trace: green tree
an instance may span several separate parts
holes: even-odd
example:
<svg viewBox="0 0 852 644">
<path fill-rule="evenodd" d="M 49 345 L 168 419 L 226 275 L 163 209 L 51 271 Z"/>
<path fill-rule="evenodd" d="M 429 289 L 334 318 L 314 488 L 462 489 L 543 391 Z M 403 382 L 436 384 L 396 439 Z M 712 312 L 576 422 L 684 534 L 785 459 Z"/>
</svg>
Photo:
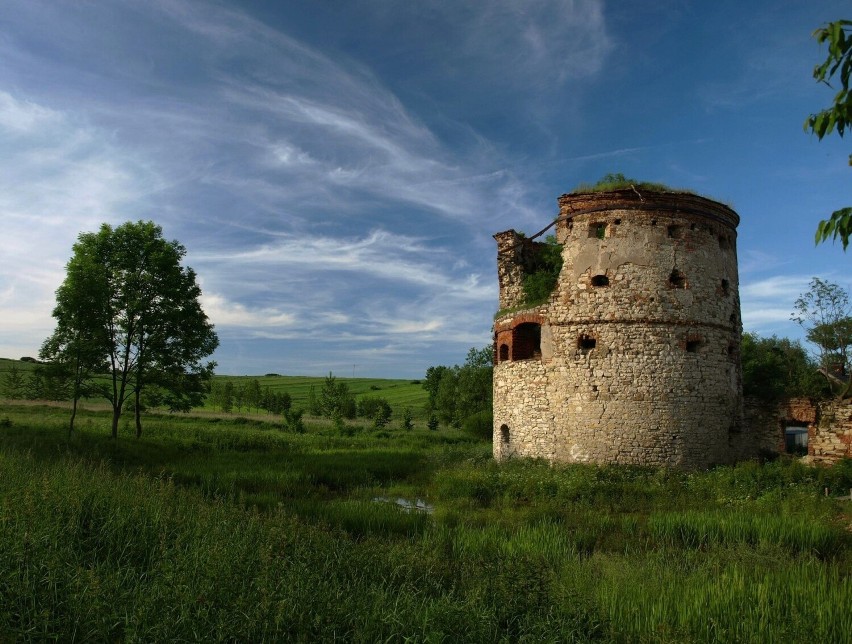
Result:
<svg viewBox="0 0 852 644">
<path fill-rule="evenodd" d="M 4 384 L 6 396 L 11 399 L 16 399 L 20 398 L 24 395 L 25 387 L 24 379 L 21 371 L 16 364 L 12 364 L 4 379 Z"/>
<path fill-rule="evenodd" d="M 222 411 L 226 413 L 231 413 L 233 409 L 234 399 L 234 387 L 233 382 L 229 380 L 225 384 L 223 388 L 222 401 Z"/>
<path fill-rule="evenodd" d="M 411 410 L 407 406 L 403 410 L 401 421 L 401 429 L 408 431 L 410 431 L 414 428 Z"/>
<path fill-rule="evenodd" d="M 825 397 L 832 392 L 826 380 L 818 371 L 819 366 L 809 355 L 799 342 L 775 336 L 765 338 L 752 333 L 745 333 L 742 338 L 741 357 L 744 395 L 770 402 L 776 402 L 786 398 L 799 397 Z"/>
<path fill-rule="evenodd" d="M 849 90 L 849 81 L 852 74 L 852 20 L 839 20 L 827 24 L 814 32 L 814 36 L 820 44 L 827 43 L 828 52 L 826 60 L 814 68 L 813 77 L 819 82 L 831 87 L 831 80 L 836 77 L 840 86 L 832 88 L 837 90 L 830 107 L 808 117 L 804 126 L 805 130 L 814 133 L 820 139 L 836 130 L 840 138 L 852 124 L 852 95 Z M 852 233 L 852 207 L 844 207 L 832 213 L 829 219 L 820 221 L 815 236 L 816 244 L 830 239 L 841 239 L 844 252 L 848 246 L 849 238 Z M 852 154 L 848 160 L 852 166 Z"/>
<path fill-rule="evenodd" d="M 429 393 L 428 406 L 429 411 L 436 409 L 436 402 L 441 379 L 443 375 L 449 368 L 441 365 L 442 366 L 431 366 L 427 369 L 425 378 L 421 386 Z"/>
<path fill-rule="evenodd" d="M 809 291 L 801 295 L 794 303 L 794 311 L 790 318 L 805 329 L 806 339 L 818 348 L 820 370 L 839 393 L 840 397 L 845 397 L 852 393 L 852 381 L 849 377 L 850 365 L 850 349 L 852 349 L 852 309 L 847 291 L 836 284 L 814 277 L 811 281 Z"/>
<path fill-rule="evenodd" d="M 424 384 L 430 396 L 429 411 L 434 413 L 442 422 L 457 428 L 461 427 L 466 419 L 481 412 L 490 411 L 492 405 L 493 349 L 490 345 L 480 349 L 470 348 L 464 365 L 429 367 Z"/>
<path fill-rule="evenodd" d="M 40 358 L 57 370 L 64 371 L 69 378 L 72 407 L 69 423 L 69 437 L 73 434 L 78 404 L 80 398 L 99 394 L 92 379 L 95 374 L 109 373 L 106 348 L 110 340 L 107 327 L 103 322 L 104 308 L 109 300 L 109 280 L 101 279 L 103 266 L 91 243 L 81 247 L 66 267 L 66 277 L 56 292 L 56 305 L 52 314 L 57 321 L 57 325 L 52 335 L 45 340 L 40 349 Z"/>
<path fill-rule="evenodd" d="M 322 415 L 333 419 L 337 414 L 342 418 L 353 419 L 356 415 L 356 405 L 354 397 L 348 389 L 348 385 L 344 382 L 338 381 L 331 371 L 324 382 L 318 398 L 318 406 Z"/>
<path fill-rule="evenodd" d="M 256 412 L 259 408 L 262 400 L 262 392 L 260 384 L 257 379 L 253 379 L 247 384 L 246 391 L 246 403 L 249 408 L 254 407 Z"/>
<path fill-rule="evenodd" d="M 67 266 L 66 278 L 57 292 L 57 305 L 53 313 L 57 325 L 53 335 L 45 343 L 45 356 L 57 361 L 71 363 L 79 359 L 81 372 L 89 375 L 105 364 L 109 382 L 100 390 L 112 405 L 112 437 L 117 437 L 119 419 L 125 404 L 132 399 L 135 411 L 136 435 L 141 436 L 142 395 L 147 386 L 161 386 L 179 400 L 211 374 L 214 363 L 203 364 L 202 360 L 218 347 L 218 339 L 199 302 L 201 293 L 193 269 L 180 266 L 187 250 L 176 241 L 164 240 L 161 228 L 152 222 L 126 222 L 115 228 L 105 224 L 96 233 L 81 233 Z"/>
<path fill-rule="evenodd" d="M 45 386 L 43 374 L 40 370 L 34 369 L 29 374 L 26 386 L 26 395 L 29 400 L 42 400 L 46 399 L 45 390 Z"/>
<path fill-rule="evenodd" d="M 389 418 L 391 411 L 391 407 L 386 399 L 376 396 L 363 396 L 357 403 L 357 415 L 364 418 L 374 418 L 378 412 L 384 414 L 386 409 Z"/>
</svg>

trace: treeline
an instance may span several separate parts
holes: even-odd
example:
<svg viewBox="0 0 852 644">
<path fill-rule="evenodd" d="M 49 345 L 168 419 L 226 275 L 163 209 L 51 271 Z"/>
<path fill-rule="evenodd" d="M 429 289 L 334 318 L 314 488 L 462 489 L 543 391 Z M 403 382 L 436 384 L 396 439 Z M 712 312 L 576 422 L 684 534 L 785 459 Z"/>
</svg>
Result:
<svg viewBox="0 0 852 644">
<path fill-rule="evenodd" d="M 445 366 L 433 366 L 428 368 L 423 386 L 429 394 L 428 409 L 430 416 L 430 424 L 437 426 L 438 422 L 458 429 L 462 429 L 477 436 L 490 439 L 492 435 L 492 405 L 493 349 L 489 346 L 481 349 L 471 348 L 463 365 Z"/>
<path fill-rule="evenodd" d="M 389 425 L 393 416 L 393 410 L 390 404 L 384 397 L 369 395 L 363 396 L 357 401 L 346 383 L 337 379 L 332 373 L 328 374 L 318 392 L 315 387 L 311 386 L 308 395 L 308 410 L 311 415 L 330 418 L 341 431 L 346 431 L 345 419 L 352 420 L 360 417 L 371 422 L 375 429 L 385 428 Z M 414 428 L 411 410 L 407 407 L 402 409 L 400 416 L 400 429 L 409 430 Z"/>
<path fill-rule="evenodd" d="M 68 371 L 56 368 L 49 364 L 37 364 L 33 369 L 23 370 L 13 363 L 10 368 L 5 374 L 3 381 L 3 387 L 6 398 L 14 399 L 64 401 L 71 400 L 73 381 Z M 30 359 L 25 362 L 37 362 Z"/>
<path fill-rule="evenodd" d="M 230 380 L 225 381 L 214 379 L 211 384 L 210 397 L 210 403 L 217 409 L 225 413 L 242 412 L 244 407 L 248 412 L 253 409 L 257 412 L 264 410 L 273 415 L 281 415 L 292 408 L 292 398 L 288 392 L 277 392 L 268 387 L 261 388 L 260 382 L 256 379 L 236 384 Z"/>
</svg>

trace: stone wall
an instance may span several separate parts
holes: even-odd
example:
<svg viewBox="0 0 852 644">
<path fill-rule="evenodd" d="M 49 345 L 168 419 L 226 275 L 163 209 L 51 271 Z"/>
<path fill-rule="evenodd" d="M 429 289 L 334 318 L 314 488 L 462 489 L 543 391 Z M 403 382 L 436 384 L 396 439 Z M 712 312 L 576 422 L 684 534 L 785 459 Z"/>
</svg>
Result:
<svg viewBox="0 0 852 644">
<path fill-rule="evenodd" d="M 815 422 L 808 427 L 808 454 L 814 462 L 829 464 L 833 463 L 844 458 L 852 458 L 852 401 L 829 400 L 820 404 Z"/>
<path fill-rule="evenodd" d="M 741 329 L 735 242 L 738 217 L 729 207 L 700 197 L 679 193 L 644 193 L 629 190 L 617 192 L 562 195 L 556 233 L 563 248 L 563 268 L 549 302 L 534 309 L 505 313 L 495 321 L 494 420 L 494 458 L 516 455 L 567 461 L 648 464 L 697 467 L 734 461 L 751 441 L 743 423 L 741 373 L 739 359 Z M 497 235 L 501 309 L 519 304 L 517 285 L 522 281 L 524 266 L 516 233 L 508 231 Z M 518 341 L 534 337 L 538 326 L 538 346 L 531 351 Z"/>
</svg>

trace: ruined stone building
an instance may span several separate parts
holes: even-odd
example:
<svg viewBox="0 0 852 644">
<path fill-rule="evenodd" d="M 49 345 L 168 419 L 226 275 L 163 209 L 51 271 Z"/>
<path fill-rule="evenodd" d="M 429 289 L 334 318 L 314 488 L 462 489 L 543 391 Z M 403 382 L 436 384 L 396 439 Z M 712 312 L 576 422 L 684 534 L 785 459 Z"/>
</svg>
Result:
<svg viewBox="0 0 852 644">
<path fill-rule="evenodd" d="M 494 457 L 500 459 L 517 455 L 567 462 L 619 463 L 698 467 L 735 461 L 752 447 L 744 427 L 740 355 L 741 327 L 736 246 L 737 214 L 728 206 L 693 194 L 628 188 L 609 192 L 572 193 L 560 197 L 555 233 L 564 260 L 554 290 L 544 304 L 526 305 L 523 285 L 544 245 L 510 230 L 496 234 L 500 299 L 494 327 Z"/>
</svg>

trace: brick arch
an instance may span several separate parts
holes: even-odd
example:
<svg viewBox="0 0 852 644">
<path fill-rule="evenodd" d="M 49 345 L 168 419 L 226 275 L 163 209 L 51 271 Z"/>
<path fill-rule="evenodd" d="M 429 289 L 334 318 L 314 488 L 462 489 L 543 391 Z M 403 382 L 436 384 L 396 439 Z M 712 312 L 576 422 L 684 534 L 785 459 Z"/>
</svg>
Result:
<svg viewBox="0 0 852 644">
<path fill-rule="evenodd" d="M 509 361 L 529 359 L 540 356 L 541 350 L 540 345 L 541 331 L 544 321 L 543 315 L 532 313 L 525 313 L 516 316 L 509 321 L 501 323 L 495 327 L 494 334 L 496 350 L 495 355 L 497 364 Z M 537 333 L 533 327 L 537 327 Z"/>
</svg>

